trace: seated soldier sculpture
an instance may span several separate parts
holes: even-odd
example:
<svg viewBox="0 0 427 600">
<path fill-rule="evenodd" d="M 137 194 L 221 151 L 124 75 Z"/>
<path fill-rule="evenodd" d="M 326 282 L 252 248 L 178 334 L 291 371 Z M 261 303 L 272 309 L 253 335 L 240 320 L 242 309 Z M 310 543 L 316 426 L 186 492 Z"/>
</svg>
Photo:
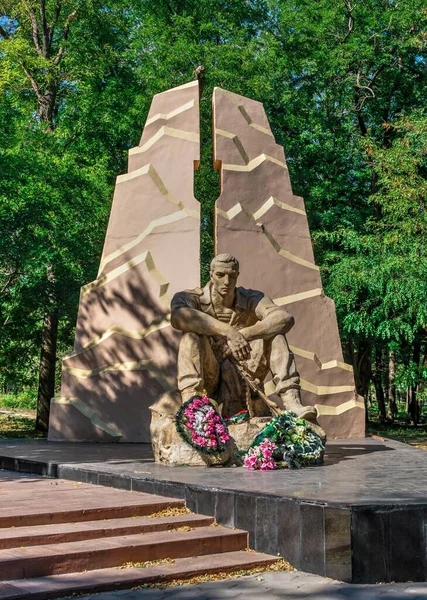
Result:
<svg viewBox="0 0 427 600">
<path fill-rule="evenodd" d="M 220 406 L 224 418 L 229 418 L 246 409 L 251 417 L 262 417 L 278 413 L 270 408 L 280 408 L 270 400 L 270 407 L 253 390 L 258 388 L 262 396 L 263 383 L 268 373 L 272 374 L 277 394 L 281 399 L 284 408 L 313 423 L 315 429 L 324 435 L 316 423 L 317 412 L 314 406 L 302 406 L 300 396 L 300 382 L 293 355 L 289 348 L 285 335 L 294 325 L 294 318 L 262 292 L 236 286 L 239 273 L 239 261 L 230 254 L 219 254 L 212 261 L 210 271 L 210 281 L 205 287 L 182 291 L 174 295 L 171 306 L 171 322 L 173 327 L 183 332 L 178 355 L 178 388 L 183 402 L 196 395 L 206 394 Z M 253 383 L 252 387 L 248 387 L 248 381 Z"/>
</svg>

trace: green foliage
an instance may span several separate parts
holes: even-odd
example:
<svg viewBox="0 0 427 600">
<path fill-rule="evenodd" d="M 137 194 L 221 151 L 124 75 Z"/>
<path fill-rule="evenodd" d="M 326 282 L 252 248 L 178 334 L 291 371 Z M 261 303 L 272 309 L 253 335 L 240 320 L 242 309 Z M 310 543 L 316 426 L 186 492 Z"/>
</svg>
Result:
<svg viewBox="0 0 427 600">
<path fill-rule="evenodd" d="M 317 263 L 321 266 L 325 291 L 335 299 L 343 340 L 354 355 L 369 345 L 396 352 L 398 389 L 421 384 L 425 374 L 425 335 L 427 324 L 426 205 L 426 75 L 426 13 L 424 0 L 393 2 L 385 0 L 331 2 L 327 0 L 209 0 L 114 1 L 106 5 L 98 0 L 45 0 L 0 0 L 0 118 L 5 130 L 0 142 L 0 340 L 3 351 L 0 358 L 0 384 L 35 385 L 43 316 L 47 307 L 59 309 L 59 353 L 66 351 L 72 342 L 79 287 L 95 277 L 110 206 L 114 177 L 126 168 L 126 150 L 137 143 L 153 94 L 190 80 L 199 63 L 206 66 L 205 87 L 201 102 L 201 164 L 195 179 L 195 194 L 202 204 L 202 282 L 206 281 L 213 249 L 213 205 L 219 194 L 219 176 L 211 167 L 211 97 L 214 85 L 263 101 L 277 142 L 285 147 L 294 193 L 305 197 Z M 41 5 L 46 7 L 46 22 L 52 34 L 47 43 L 42 36 Z M 421 359 L 413 356 L 414 339 L 421 343 Z M 33 15 L 39 26 L 35 36 Z"/>
<path fill-rule="evenodd" d="M 0 397 L 0 407 L 7 409 L 26 410 L 36 410 L 37 406 L 37 394 L 34 390 L 26 389 L 21 392 L 17 394 L 9 393 L 5 395 Z"/>
<path fill-rule="evenodd" d="M 5 125 L 5 134 L 0 145 L 0 169 L 2 180 L 0 191 L 0 306 L 0 339 L 3 351 L 0 357 L 0 383 L 12 387 L 36 383 L 43 319 L 45 311 L 59 311 L 60 319 L 58 347 L 60 354 L 71 348 L 80 286 L 95 278 L 105 232 L 115 175 L 124 169 L 127 147 L 136 142 L 138 126 L 125 126 L 136 114 L 127 110 L 131 98 L 125 85 L 133 80 L 130 70 L 122 54 L 127 24 L 126 7 L 104 11 L 102 6 L 92 2 L 79 5 L 75 17 L 67 21 L 78 5 L 67 1 L 58 3 L 46 2 L 47 18 L 53 32 L 52 43 L 46 50 L 35 48 L 30 24 L 33 14 L 37 15 L 39 31 L 42 26 L 39 15 L 40 2 L 9 2 L 1 4 L 7 18 L 0 20 L 4 35 L 0 41 L 0 80 L 4 86 L 0 102 L 0 116 Z M 52 88 L 55 93 L 50 121 L 43 103 Z M 55 6 L 61 6 L 61 13 L 55 22 Z M 70 30 L 66 40 L 63 35 L 68 22 Z M 38 44 L 44 44 L 40 31 Z M 138 96 L 136 92 L 132 102 L 137 102 Z M 117 95 L 117 88 L 126 90 Z M 26 51 L 16 50 L 18 44 Z"/>
<path fill-rule="evenodd" d="M 364 231 L 360 233 L 343 228 L 328 235 L 329 241 L 339 242 L 344 252 L 331 252 L 327 255 L 329 291 L 336 301 L 344 331 L 348 336 L 363 336 L 373 340 L 379 339 L 388 342 L 412 342 L 416 334 L 427 327 L 427 258 L 425 242 L 427 230 L 427 182 L 426 178 L 427 158 L 425 150 L 427 142 L 427 119 L 419 110 L 408 116 L 398 118 L 394 125 L 384 124 L 391 138 L 387 146 L 374 142 L 372 138 L 365 139 L 363 144 L 370 159 L 376 180 L 375 193 L 368 198 L 370 205 L 375 204 L 379 214 L 366 219 Z"/>
<path fill-rule="evenodd" d="M 408 424 L 405 402 L 398 402 L 398 413 L 393 423 L 387 422 L 385 423 L 378 420 L 378 405 L 373 401 L 368 410 L 369 414 L 369 420 L 368 433 L 375 435 L 384 436 L 399 441 L 404 442 L 419 448 L 427 449 L 427 424 L 421 424 L 417 426 Z"/>
</svg>

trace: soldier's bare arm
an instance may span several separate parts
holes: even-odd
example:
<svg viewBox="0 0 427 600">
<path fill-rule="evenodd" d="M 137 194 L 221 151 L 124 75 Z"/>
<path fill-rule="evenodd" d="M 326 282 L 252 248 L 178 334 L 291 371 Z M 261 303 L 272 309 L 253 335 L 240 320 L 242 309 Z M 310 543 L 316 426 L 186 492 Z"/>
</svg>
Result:
<svg viewBox="0 0 427 600">
<path fill-rule="evenodd" d="M 294 318 L 284 309 L 275 305 L 269 297 L 264 295 L 257 305 L 255 309 L 256 316 L 261 320 L 251 326 L 241 329 L 240 332 L 249 342 L 256 339 L 268 339 L 280 334 L 285 334 L 294 326 Z"/>
<path fill-rule="evenodd" d="M 238 331 L 231 326 L 199 310 L 187 307 L 180 307 L 172 310 L 171 319 L 171 323 L 174 328 L 185 332 L 189 332 L 208 336 L 217 335 L 225 337 L 228 345 L 234 357 L 238 360 L 244 360 L 250 357 L 250 348 L 248 340 Z"/>
</svg>

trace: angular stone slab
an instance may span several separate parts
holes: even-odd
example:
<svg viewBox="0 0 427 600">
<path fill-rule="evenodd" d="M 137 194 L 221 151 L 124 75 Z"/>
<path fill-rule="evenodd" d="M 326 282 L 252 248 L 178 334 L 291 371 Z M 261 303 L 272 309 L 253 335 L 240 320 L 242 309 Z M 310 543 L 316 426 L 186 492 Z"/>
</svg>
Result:
<svg viewBox="0 0 427 600">
<path fill-rule="evenodd" d="M 221 173 L 221 194 L 216 203 L 215 218 L 216 253 L 229 253 L 241 260 L 240 285 L 265 292 L 279 305 L 284 307 L 294 316 L 296 324 L 287 337 L 295 356 L 297 368 L 301 376 L 302 403 L 316 405 L 320 416 L 319 422 L 330 438 L 363 437 L 365 433 L 365 413 L 362 398 L 356 394 L 352 367 L 344 363 L 335 310 L 334 302 L 324 294 L 319 269 L 315 262 L 303 199 L 293 194 L 283 148 L 276 143 L 262 104 L 216 87 L 213 100 L 214 120 L 214 165 Z M 271 384 L 265 390 L 273 397 L 275 387 Z"/>
<path fill-rule="evenodd" d="M 52 400 L 49 433 L 49 440 L 149 442 L 149 406 L 165 391 L 173 389 L 176 384 L 176 357 L 179 334 L 171 328 L 169 321 L 170 298 L 179 290 L 199 286 L 200 260 L 200 207 L 193 194 L 193 174 L 199 160 L 199 83 L 195 81 L 154 96 L 139 146 L 130 149 L 128 174 L 118 176 L 98 275 L 95 280 L 83 286 L 81 291 L 74 350 L 63 362 L 61 397 Z"/>
</svg>

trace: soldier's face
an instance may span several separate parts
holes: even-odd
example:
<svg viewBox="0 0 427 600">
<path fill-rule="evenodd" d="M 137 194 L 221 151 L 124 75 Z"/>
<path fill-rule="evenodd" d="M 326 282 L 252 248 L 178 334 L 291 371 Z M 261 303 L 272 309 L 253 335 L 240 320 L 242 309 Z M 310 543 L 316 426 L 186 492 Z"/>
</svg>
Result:
<svg viewBox="0 0 427 600">
<path fill-rule="evenodd" d="M 223 297 L 234 293 L 239 273 L 230 265 L 217 263 L 211 271 L 211 281 L 216 292 Z"/>
</svg>

